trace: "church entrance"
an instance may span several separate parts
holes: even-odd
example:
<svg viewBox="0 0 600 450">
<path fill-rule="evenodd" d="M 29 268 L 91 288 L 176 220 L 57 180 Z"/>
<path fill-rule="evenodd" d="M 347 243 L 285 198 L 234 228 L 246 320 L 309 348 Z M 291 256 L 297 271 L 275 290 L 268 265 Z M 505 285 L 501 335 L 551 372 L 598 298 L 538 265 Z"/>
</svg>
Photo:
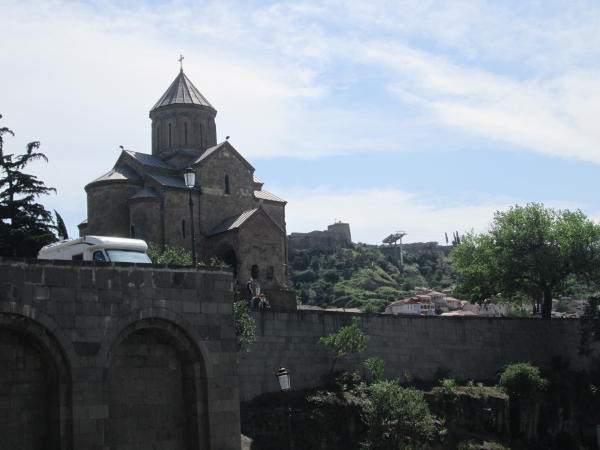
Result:
<svg viewBox="0 0 600 450">
<path fill-rule="evenodd" d="M 233 273 L 234 279 L 238 278 L 237 273 L 237 260 L 235 252 L 235 250 L 231 248 L 229 248 L 222 253 L 222 255 L 221 259 L 229 266 L 233 268 Z"/>
</svg>

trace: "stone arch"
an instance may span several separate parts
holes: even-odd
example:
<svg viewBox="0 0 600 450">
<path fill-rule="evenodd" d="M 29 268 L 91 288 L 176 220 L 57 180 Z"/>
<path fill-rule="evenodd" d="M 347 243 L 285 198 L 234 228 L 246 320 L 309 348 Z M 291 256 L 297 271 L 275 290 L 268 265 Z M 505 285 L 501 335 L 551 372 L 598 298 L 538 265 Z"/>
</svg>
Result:
<svg viewBox="0 0 600 450">
<path fill-rule="evenodd" d="M 167 448 L 208 448 L 209 439 L 208 414 L 208 375 L 211 371 L 201 348 L 202 343 L 190 333 L 191 326 L 180 318 L 179 324 L 166 317 L 156 317 L 156 309 L 154 316 L 137 311 L 126 316 L 109 334 L 102 344 L 99 356 L 103 360 L 104 372 L 104 395 L 109 405 L 109 416 L 105 421 L 105 446 L 116 449 L 125 444 L 138 444 L 143 447 L 151 442 L 158 445 L 163 444 Z M 126 434 L 120 433 L 122 426 L 128 429 Z M 170 314 L 171 318 L 175 318 L 176 314 Z"/>
<path fill-rule="evenodd" d="M 162 140 L 164 144 L 163 148 L 167 149 L 174 148 L 178 146 L 177 137 L 177 124 L 174 115 L 170 115 L 163 118 L 162 125 L 163 130 L 161 134 L 163 135 Z"/>
<path fill-rule="evenodd" d="M 235 250 L 232 246 L 228 244 L 220 248 L 217 254 L 217 258 L 221 260 L 233 268 L 234 272 L 233 274 L 233 278 L 236 279 L 238 274 L 238 263 L 237 256 Z"/>
<path fill-rule="evenodd" d="M 155 119 L 157 120 L 153 121 L 152 132 L 153 154 L 159 153 L 162 149 L 161 143 L 161 139 L 164 135 L 164 131 L 162 129 L 162 121 L 159 119 Z"/>
<path fill-rule="evenodd" d="M 41 449 L 55 449 L 72 448 L 72 388 L 70 364 L 66 356 L 65 350 L 56 335 L 62 332 L 53 320 L 32 308 L 22 307 L 20 312 L 7 311 L 6 305 L 2 305 L 0 316 L 0 377 L 3 381 L 0 385 L 0 396 L 11 400 L 0 405 L 0 448 Z M 30 316 L 41 316 L 43 324 Z M 73 352 L 72 346 L 67 338 L 67 347 Z M 61 340 L 67 337 L 62 333 Z"/>
<path fill-rule="evenodd" d="M 193 128 L 193 124 L 194 122 L 191 116 L 187 113 L 182 113 L 177 116 L 178 142 L 178 147 L 193 147 L 195 143 Z"/>
</svg>

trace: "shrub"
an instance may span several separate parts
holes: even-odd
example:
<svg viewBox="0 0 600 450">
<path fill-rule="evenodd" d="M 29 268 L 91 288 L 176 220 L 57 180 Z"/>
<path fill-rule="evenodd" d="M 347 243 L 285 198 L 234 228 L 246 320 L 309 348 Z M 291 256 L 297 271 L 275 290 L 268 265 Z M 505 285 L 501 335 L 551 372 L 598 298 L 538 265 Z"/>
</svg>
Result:
<svg viewBox="0 0 600 450">
<path fill-rule="evenodd" d="M 429 444 L 434 438 L 435 430 L 427 404 L 421 392 L 411 388 L 402 388 L 396 381 L 383 381 L 373 385 L 371 389 L 371 396 L 364 404 L 362 414 L 363 421 L 368 428 L 366 439 L 360 446 L 365 450 L 420 450 L 428 448 Z"/>
<path fill-rule="evenodd" d="M 256 339 L 255 330 L 256 329 L 255 320 L 251 317 L 247 303 L 244 299 L 234 303 L 235 328 L 236 334 L 236 343 L 237 351 L 244 349 L 249 352 L 249 346 Z"/>
<path fill-rule="evenodd" d="M 509 364 L 500 375 L 500 387 L 512 397 L 519 399 L 533 399 L 540 398 L 546 390 L 548 383 L 545 379 L 541 377 L 539 369 L 530 363 Z"/>
<path fill-rule="evenodd" d="M 373 357 L 364 361 L 363 365 L 368 372 L 371 376 L 374 383 L 379 383 L 382 379 L 383 373 L 386 361 L 377 357 Z"/>
<path fill-rule="evenodd" d="M 191 252 L 179 247 L 174 247 L 166 246 L 163 252 L 156 243 L 149 242 L 147 253 L 152 262 L 156 264 L 165 264 L 188 265 L 192 265 L 192 259 Z"/>
</svg>

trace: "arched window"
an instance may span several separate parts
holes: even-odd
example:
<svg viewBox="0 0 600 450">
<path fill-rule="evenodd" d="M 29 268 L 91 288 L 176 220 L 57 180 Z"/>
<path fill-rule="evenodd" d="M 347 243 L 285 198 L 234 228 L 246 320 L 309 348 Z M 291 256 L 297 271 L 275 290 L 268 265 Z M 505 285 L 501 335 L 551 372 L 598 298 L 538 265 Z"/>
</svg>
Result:
<svg viewBox="0 0 600 450">
<path fill-rule="evenodd" d="M 258 265 L 254 264 L 256 265 L 252 265 L 251 270 L 251 277 L 254 279 L 258 279 L 259 277 L 259 272 Z"/>
<path fill-rule="evenodd" d="M 185 220 L 182 220 L 182 231 L 183 237 L 185 240 L 186 236 L 186 233 Z"/>
<path fill-rule="evenodd" d="M 230 189 L 229 178 L 227 174 L 225 176 L 225 194 L 228 195 L 230 194 Z"/>
<path fill-rule="evenodd" d="M 131 228 L 130 235 L 132 239 L 135 239 L 135 229 L 134 225 L 131 225 Z"/>
<path fill-rule="evenodd" d="M 161 128 L 157 127 L 156 132 L 156 147 L 158 151 L 161 147 L 160 142 L 160 129 Z"/>
<path fill-rule="evenodd" d="M 173 147 L 172 146 L 172 125 L 170 122 L 168 125 L 169 143 L 169 148 Z"/>
<path fill-rule="evenodd" d="M 187 122 L 184 122 L 184 137 L 185 145 L 187 148 L 188 144 L 188 133 Z"/>
<path fill-rule="evenodd" d="M 203 139 L 202 124 L 199 124 L 199 138 L 200 146 L 202 149 L 203 145 Z"/>
</svg>

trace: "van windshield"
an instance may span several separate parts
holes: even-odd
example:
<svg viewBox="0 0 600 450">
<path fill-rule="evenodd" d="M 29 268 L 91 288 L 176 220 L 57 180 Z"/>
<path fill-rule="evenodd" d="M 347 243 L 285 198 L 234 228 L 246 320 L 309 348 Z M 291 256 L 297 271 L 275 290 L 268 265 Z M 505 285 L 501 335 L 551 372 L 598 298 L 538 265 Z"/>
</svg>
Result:
<svg viewBox="0 0 600 450">
<path fill-rule="evenodd" d="M 151 263 L 151 260 L 145 252 L 129 250 L 111 249 L 107 249 L 106 252 L 108 256 L 110 261 L 115 262 L 145 263 Z"/>
</svg>

